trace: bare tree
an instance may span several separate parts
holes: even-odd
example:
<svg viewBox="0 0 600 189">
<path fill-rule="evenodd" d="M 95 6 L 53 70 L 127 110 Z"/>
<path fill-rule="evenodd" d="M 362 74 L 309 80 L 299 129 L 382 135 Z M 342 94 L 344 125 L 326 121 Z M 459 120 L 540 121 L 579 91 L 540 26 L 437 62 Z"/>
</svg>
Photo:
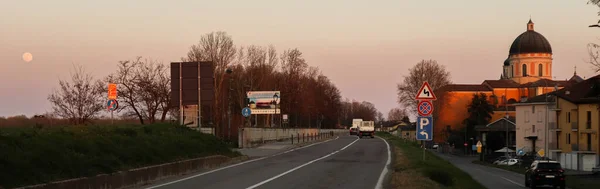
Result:
<svg viewBox="0 0 600 189">
<path fill-rule="evenodd" d="M 62 118 L 67 119 L 74 124 L 84 124 L 97 117 L 104 108 L 103 93 L 101 92 L 104 86 L 102 82 L 94 79 L 92 75 L 84 70 L 84 68 L 80 65 L 74 65 L 74 69 L 71 73 L 71 81 L 63 80 L 59 80 L 59 84 L 60 88 L 49 95 L 48 99 L 52 105 L 52 109 L 55 114 L 56 115 Z"/>
<path fill-rule="evenodd" d="M 405 109 L 396 108 L 392 108 L 388 113 L 388 121 L 400 121 L 404 119 L 404 117 L 407 117 L 408 115 Z"/>
<path fill-rule="evenodd" d="M 119 99 L 122 105 L 120 109 L 125 111 L 126 116 L 134 116 L 143 124 L 146 122 L 153 123 L 157 121 L 157 116 L 160 116 L 160 121 L 164 121 L 168 113 L 171 109 L 170 102 L 170 76 L 167 74 L 168 68 L 162 63 L 138 57 L 135 60 L 121 61 L 119 63 L 117 72 L 108 76 L 105 81 L 118 84 Z"/>
<path fill-rule="evenodd" d="M 202 36 L 198 44 L 191 46 L 189 52 L 187 53 L 187 57 L 181 59 L 184 61 L 194 62 L 201 61 L 212 61 L 215 75 L 215 97 L 214 105 L 213 118 L 218 118 L 225 112 L 220 105 L 226 98 L 221 95 L 223 91 L 222 88 L 225 75 L 225 71 L 235 59 L 237 51 L 232 38 L 225 32 L 219 31 L 206 34 Z M 214 119 L 218 124 L 220 119 Z"/>
<path fill-rule="evenodd" d="M 434 60 L 423 60 L 417 64 L 413 67 L 409 69 L 409 75 L 404 77 L 403 82 L 397 85 L 398 99 L 398 103 L 407 108 L 416 108 L 417 104 L 415 97 L 417 95 L 418 91 L 425 81 L 429 83 L 433 91 L 446 85 L 451 84 L 450 77 L 450 73 L 446 71 L 445 66 L 439 64 Z"/>
<path fill-rule="evenodd" d="M 377 122 L 381 122 L 385 121 L 385 119 L 382 113 L 378 111 L 377 114 Z"/>
<path fill-rule="evenodd" d="M 589 0 L 587 4 L 592 4 L 596 6 L 600 7 L 600 0 Z M 595 25 L 591 25 L 588 27 L 600 27 L 599 25 L 600 23 L 600 19 Z M 600 16 L 600 10 L 598 13 L 598 16 Z"/>
</svg>

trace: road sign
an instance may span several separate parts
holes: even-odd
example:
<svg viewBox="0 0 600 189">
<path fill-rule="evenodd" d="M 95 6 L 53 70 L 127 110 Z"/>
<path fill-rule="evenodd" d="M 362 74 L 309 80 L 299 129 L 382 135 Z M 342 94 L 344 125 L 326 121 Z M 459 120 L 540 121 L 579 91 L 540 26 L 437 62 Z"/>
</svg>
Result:
<svg viewBox="0 0 600 189">
<path fill-rule="evenodd" d="M 432 105 L 431 101 L 420 101 L 418 105 L 418 112 L 420 116 L 430 116 L 432 113 L 434 109 L 433 104 Z"/>
<path fill-rule="evenodd" d="M 429 84 L 425 81 L 419 90 L 415 99 L 418 100 L 435 100 L 437 99 L 432 90 Z"/>
<path fill-rule="evenodd" d="M 242 109 L 242 115 L 245 117 L 249 117 L 252 113 L 250 108 L 246 107 Z"/>
<path fill-rule="evenodd" d="M 544 149 L 540 149 L 537 153 L 540 157 L 544 157 L 545 155 L 545 153 Z"/>
<path fill-rule="evenodd" d="M 111 83 L 109 83 L 108 86 L 108 99 L 112 100 L 116 100 L 117 98 L 117 84 Z"/>
<path fill-rule="evenodd" d="M 478 148 L 482 147 L 482 145 L 481 141 L 478 141 L 476 145 Z"/>
<path fill-rule="evenodd" d="M 517 152 L 518 155 L 524 155 L 525 153 L 523 149 L 519 149 Z"/>
<path fill-rule="evenodd" d="M 118 104 L 117 100 L 111 99 L 112 100 L 108 100 L 107 104 L 107 108 L 109 111 L 113 111 L 117 109 L 118 108 Z"/>
<path fill-rule="evenodd" d="M 465 142 L 464 145 L 465 147 L 469 145 Z"/>
<path fill-rule="evenodd" d="M 433 118 L 430 116 L 419 116 L 417 119 L 417 126 L 416 130 L 417 140 L 424 140 L 428 141 L 432 140 L 433 134 Z"/>
</svg>

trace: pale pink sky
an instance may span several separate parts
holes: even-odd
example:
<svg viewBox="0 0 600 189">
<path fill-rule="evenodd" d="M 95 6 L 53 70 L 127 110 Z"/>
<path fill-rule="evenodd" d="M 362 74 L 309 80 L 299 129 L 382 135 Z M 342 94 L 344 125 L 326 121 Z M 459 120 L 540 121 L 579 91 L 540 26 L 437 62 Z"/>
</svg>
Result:
<svg viewBox="0 0 600 189">
<path fill-rule="evenodd" d="M 600 29 L 586 27 L 597 21 L 598 7 L 586 4 L 587 0 L 483 0 L 426 1 L 422 0 L 313 0 L 291 1 L 272 0 L 236 1 L 204 1 L 198 0 L 164 1 L 113 1 L 81 1 L 69 0 L 41 1 L 0 1 L 0 91 L 0 116 L 23 114 L 30 115 L 51 110 L 46 99 L 51 90 L 57 87 L 58 79 L 68 77 L 72 63 L 80 63 L 100 78 L 115 70 L 117 61 L 142 56 L 168 62 L 179 61 L 191 45 L 196 43 L 202 34 L 222 30 L 232 35 L 236 45 L 274 45 L 280 50 L 297 47 L 303 52 L 310 65 L 318 66 L 341 90 L 344 97 L 373 102 L 384 114 L 396 105 L 396 85 L 413 65 L 422 59 L 434 59 L 445 65 L 450 72 L 454 83 L 480 83 L 485 79 L 498 79 L 502 71 L 501 67 L 513 40 L 526 29 L 526 24 L 531 14 L 536 29 L 550 41 L 554 54 L 553 75 L 562 80 L 573 75 L 573 66 L 577 65 L 580 76 L 594 76 L 593 72 L 584 61 L 587 57 L 586 43 L 599 41 Z M 32 52 L 34 61 L 28 63 L 23 62 L 21 56 L 25 52 Z"/>
</svg>

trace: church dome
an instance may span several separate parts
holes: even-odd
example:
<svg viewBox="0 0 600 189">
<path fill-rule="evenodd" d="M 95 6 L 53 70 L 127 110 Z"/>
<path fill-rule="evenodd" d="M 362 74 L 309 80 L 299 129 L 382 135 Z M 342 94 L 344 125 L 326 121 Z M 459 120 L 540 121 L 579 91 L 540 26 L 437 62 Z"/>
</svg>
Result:
<svg viewBox="0 0 600 189">
<path fill-rule="evenodd" d="M 546 38 L 542 35 L 534 30 L 533 26 L 534 26 L 533 22 L 530 19 L 527 25 L 527 30 L 516 38 L 511 45 L 509 53 L 510 55 L 528 53 L 552 53 L 552 49 L 550 44 Z"/>
<path fill-rule="evenodd" d="M 508 57 L 504 62 L 504 66 L 509 66 L 510 65 L 510 61 Z"/>
</svg>

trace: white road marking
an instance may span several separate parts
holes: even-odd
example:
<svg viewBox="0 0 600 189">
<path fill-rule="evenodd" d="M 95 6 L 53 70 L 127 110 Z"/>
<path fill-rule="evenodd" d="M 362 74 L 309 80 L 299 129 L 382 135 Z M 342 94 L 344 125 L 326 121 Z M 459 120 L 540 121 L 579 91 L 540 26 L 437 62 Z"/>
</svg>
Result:
<svg viewBox="0 0 600 189">
<path fill-rule="evenodd" d="M 320 160 L 324 159 L 341 151 L 342 151 L 350 146 L 359 140 L 360 139 L 355 139 L 353 142 L 338 150 L 326 155 L 308 162 L 299 166 L 298 166 L 280 174 L 275 176 L 256 184 L 251 186 L 245 189 L 253 189 L 269 182 L 283 176 L 292 172 L 303 167 L 313 163 Z"/>
<path fill-rule="evenodd" d="M 509 179 L 498 175 L 490 172 L 489 171 L 485 171 L 481 169 L 473 167 L 473 168 L 478 170 L 482 172 L 486 172 L 487 173 L 496 176 L 494 177 L 499 177 L 516 185 L 523 187 L 525 187 L 525 186 L 518 183 Z"/>
<path fill-rule="evenodd" d="M 305 148 L 319 144 L 334 140 L 336 140 L 340 137 L 338 135 L 335 139 L 330 139 L 316 143 L 301 147 L 292 149 L 284 152 L 279 153 L 269 156 L 267 156 L 255 159 L 242 162 L 224 167 L 223 167 L 205 172 L 194 175 L 188 177 L 173 181 L 153 186 L 145 188 L 146 189 L 152 189 L 161 187 L 175 183 L 187 180 L 205 175 L 219 171 L 230 168 L 249 163 L 273 157 L 280 155 L 297 150 Z"/>
<path fill-rule="evenodd" d="M 382 189 L 383 187 L 383 181 L 388 172 L 389 166 L 391 162 L 391 153 L 390 146 L 386 140 L 382 138 L 378 137 L 376 137 L 384 141 L 387 147 L 388 157 L 387 156 L 387 161 L 384 168 L 383 169 L 381 173 L 376 186 L 375 189 Z"/>
</svg>

